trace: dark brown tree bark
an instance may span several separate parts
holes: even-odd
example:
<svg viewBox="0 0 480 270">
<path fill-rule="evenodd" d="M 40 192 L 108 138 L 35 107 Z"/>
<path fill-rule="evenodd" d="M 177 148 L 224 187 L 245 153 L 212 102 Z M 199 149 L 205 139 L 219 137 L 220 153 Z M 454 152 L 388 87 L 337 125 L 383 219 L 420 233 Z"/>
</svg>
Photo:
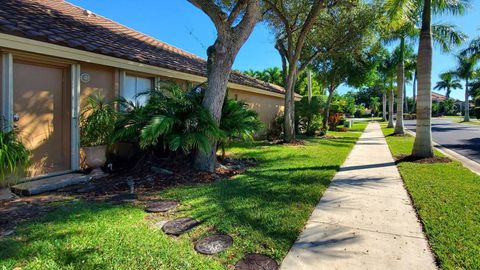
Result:
<svg viewBox="0 0 480 270">
<path fill-rule="evenodd" d="M 207 108 L 215 120 L 218 125 L 220 123 L 222 108 L 233 63 L 238 52 L 250 35 L 254 27 L 261 17 L 260 5 L 259 0 L 238 0 L 231 10 L 228 14 L 212 0 L 187 0 L 200 9 L 210 17 L 216 28 L 217 32 L 217 38 L 214 44 L 208 48 L 207 75 L 208 84 L 203 101 L 203 105 Z M 217 144 L 216 140 L 212 140 L 210 150 L 206 154 L 198 150 L 195 161 L 195 167 L 201 170 L 214 172 L 216 164 L 216 156 Z"/>
<path fill-rule="evenodd" d="M 302 50 L 304 46 L 305 40 L 310 31 L 313 26 L 315 18 L 318 16 L 322 8 L 325 8 L 324 0 L 315 0 L 299 31 L 294 30 L 292 26 L 296 22 L 290 22 L 285 12 L 283 5 L 283 2 L 270 1 L 266 1 L 268 6 L 279 18 L 283 24 L 284 29 L 283 37 L 276 41 L 276 47 L 284 61 L 285 59 L 288 65 L 284 65 L 284 73 L 286 73 L 285 90 L 284 127 L 284 140 L 289 143 L 295 139 L 295 121 L 294 110 L 295 84 L 298 73 L 307 66 L 298 67 L 298 63 L 300 59 Z M 278 4 L 283 7 L 279 8 Z M 297 20 L 298 16 L 294 19 Z"/>
<path fill-rule="evenodd" d="M 332 103 L 335 90 L 335 87 L 332 86 L 328 88 L 329 96 L 328 96 L 326 104 L 322 121 L 322 126 L 321 135 L 325 135 L 327 133 L 328 129 L 328 119 L 330 115 L 330 111 L 331 103 Z"/>
</svg>

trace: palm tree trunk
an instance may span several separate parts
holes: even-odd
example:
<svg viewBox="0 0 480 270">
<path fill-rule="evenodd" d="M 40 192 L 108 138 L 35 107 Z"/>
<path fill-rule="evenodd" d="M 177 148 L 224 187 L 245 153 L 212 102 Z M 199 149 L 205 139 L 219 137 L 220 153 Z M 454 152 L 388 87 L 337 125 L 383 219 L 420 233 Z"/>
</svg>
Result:
<svg viewBox="0 0 480 270">
<path fill-rule="evenodd" d="M 394 83 L 391 83 L 390 87 L 388 90 L 388 110 L 389 108 L 388 117 L 388 123 L 387 127 L 389 128 L 393 128 L 394 126 L 393 122 L 394 114 L 394 97 L 393 86 L 392 84 Z"/>
<path fill-rule="evenodd" d="M 409 108 L 408 103 L 406 91 L 406 82 L 404 79 L 404 87 L 403 85 L 404 92 L 403 90 L 404 96 L 404 112 L 407 113 L 409 112 Z"/>
<path fill-rule="evenodd" d="M 449 99 L 451 91 L 450 87 L 448 86 L 447 85 L 446 94 L 446 99 Z"/>
<path fill-rule="evenodd" d="M 415 112 L 416 110 L 416 98 L 417 94 L 416 96 L 417 77 L 417 73 L 415 70 L 414 75 L 413 84 L 412 88 L 413 100 L 413 104 L 411 110 L 411 112 Z"/>
<path fill-rule="evenodd" d="M 465 82 L 465 97 L 464 114 L 464 122 L 468 122 L 470 121 L 469 104 L 469 95 L 468 90 L 469 84 L 468 77 Z"/>
<path fill-rule="evenodd" d="M 434 157 L 431 128 L 431 110 L 432 106 L 431 87 L 432 55 L 432 43 L 431 20 L 431 0 L 424 0 L 424 8 L 422 14 L 422 27 L 420 35 L 420 39 L 418 53 L 417 69 L 418 73 L 418 96 L 417 107 L 416 136 L 412 152 L 412 156 L 422 158 Z"/>
<path fill-rule="evenodd" d="M 384 91 L 382 93 L 382 121 L 387 121 L 387 99 L 385 91 L 385 88 Z"/>
<path fill-rule="evenodd" d="M 404 52 L 405 42 L 403 37 L 401 38 L 400 47 L 400 60 L 398 65 L 397 78 L 397 114 L 396 123 L 395 127 L 394 134 L 404 134 L 403 112 L 404 92 Z"/>
</svg>

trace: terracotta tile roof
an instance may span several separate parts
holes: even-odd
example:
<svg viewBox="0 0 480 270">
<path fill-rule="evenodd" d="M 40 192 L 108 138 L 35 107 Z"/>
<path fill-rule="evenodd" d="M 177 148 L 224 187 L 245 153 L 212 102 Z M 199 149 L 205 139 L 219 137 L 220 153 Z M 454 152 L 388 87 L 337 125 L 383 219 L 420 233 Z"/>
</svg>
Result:
<svg viewBox="0 0 480 270">
<path fill-rule="evenodd" d="M 0 0 L 0 33 L 4 33 L 92 52 L 124 59 L 201 76 L 206 76 L 206 61 L 199 57 L 186 51 L 182 50 L 96 14 L 82 8 L 61 0 Z M 270 84 L 237 72 L 231 72 L 230 82 L 278 93 L 285 93 L 282 87 Z"/>
<path fill-rule="evenodd" d="M 435 92 L 432 92 L 432 100 L 435 101 L 442 101 L 446 100 L 446 96 L 443 95 Z"/>
</svg>

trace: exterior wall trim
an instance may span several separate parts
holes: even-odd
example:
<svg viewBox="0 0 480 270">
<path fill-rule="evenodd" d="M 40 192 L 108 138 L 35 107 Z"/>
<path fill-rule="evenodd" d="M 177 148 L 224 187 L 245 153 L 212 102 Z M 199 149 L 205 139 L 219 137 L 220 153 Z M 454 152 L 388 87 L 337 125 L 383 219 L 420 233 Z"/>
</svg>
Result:
<svg viewBox="0 0 480 270">
<path fill-rule="evenodd" d="M 200 82 L 206 81 L 206 77 L 149 65 L 95 53 L 80 50 L 21 37 L 0 33 L 0 47 L 6 48 L 10 50 L 18 50 L 53 56 L 73 60 L 97 64 L 109 66 L 127 70 L 141 72 L 161 76 L 201 83 Z M 265 90 L 239 84 L 235 83 L 229 83 L 227 87 L 234 89 L 266 95 L 275 97 L 284 98 L 284 94 L 272 92 Z"/>
<path fill-rule="evenodd" d="M 71 170 L 76 170 L 80 169 L 80 107 L 80 103 L 79 101 L 81 85 L 80 80 L 81 68 L 80 64 L 72 64 L 71 67 L 71 166 L 70 164 Z"/>
<path fill-rule="evenodd" d="M 2 80 L 1 95 L 2 99 L 1 106 L 1 116 L 0 128 L 1 130 L 10 131 L 13 126 L 13 57 L 12 53 L 6 52 L 2 54 Z"/>
</svg>

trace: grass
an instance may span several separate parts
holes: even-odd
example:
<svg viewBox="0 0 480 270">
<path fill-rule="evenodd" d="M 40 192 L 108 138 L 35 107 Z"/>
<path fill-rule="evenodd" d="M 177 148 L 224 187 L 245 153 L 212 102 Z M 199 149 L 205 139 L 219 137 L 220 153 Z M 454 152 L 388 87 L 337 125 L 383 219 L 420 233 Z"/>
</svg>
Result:
<svg viewBox="0 0 480 270">
<path fill-rule="evenodd" d="M 474 125 L 480 125 L 480 121 L 469 121 L 467 122 L 463 121 L 459 121 L 461 122 L 457 122 L 461 124 Z"/>
<path fill-rule="evenodd" d="M 330 132 L 339 138 L 329 140 L 316 138 L 305 139 L 305 145 L 269 145 L 258 143 L 236 145 L 228 150 L 238 156 L 256 158 L 259 165 L 232 179 L 222 180 L 213 183 L 176 187 L 160 193 L 159 197 L 180 200 L 181 206 L 176 217 L 191 216 L 203 222 L 200 226 L 177 238 L 168 236 L 152 226 L 161 216 L 151 220 L 143 210 L 132 206 L 113 206 L 105 204 L 75 201 L 60 205 L 52 212 L 41 218 L 20 225 L 14 235 L 0 240 L 0 269 L 19 267 L 24 269 L 229 269 L 248 252 L 257 252 L 267 254 L 280 262 L 294 242 L 316 204 L 329 184 L 333 176 L 345 159 L 367 123 L 357 123 L 351 132 Z M 214 256 L 198 255 L 193 248 L 193 243 L 201 237 L 216 232 L 227 233 L 233 237 L 234 245 L 226 251 Z"/>
<path fill-rule="evenodd" d="M 480 269 L 480 177 L 463 166 L 457 160 L 450 163 L 424 164 L 405 162 L 398 164 L 399 171 L 412 198 L 416 209 L 423 223 L 429 242 L 443 269 Z M 404 137 L 386 136 L 391 151 L 394 156 L 410 154 L 413 146 L 414 137 Z M 384 135 L 389 135 L 393 133 L 393 129 L 383 128 Z"/>
</svg>

